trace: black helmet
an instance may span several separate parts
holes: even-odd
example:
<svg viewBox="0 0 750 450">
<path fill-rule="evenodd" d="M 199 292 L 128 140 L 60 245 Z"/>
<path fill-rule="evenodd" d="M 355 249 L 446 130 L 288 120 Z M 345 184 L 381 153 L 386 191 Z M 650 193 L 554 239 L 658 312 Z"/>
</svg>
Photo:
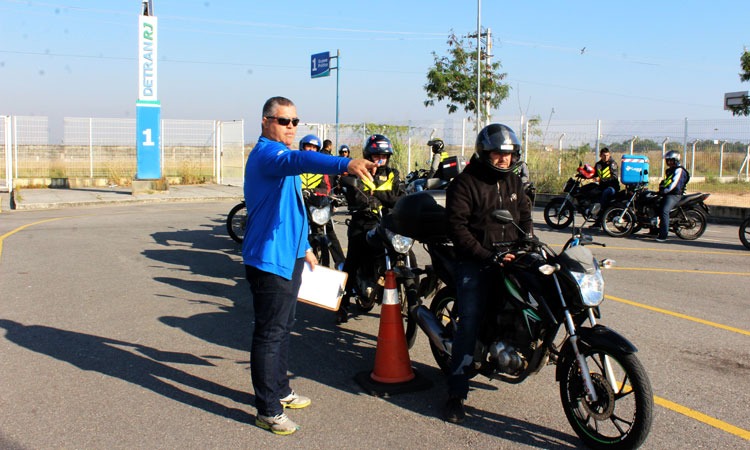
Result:
<svg viewBox="0 0 750 450">
<path fill-rule="evenodd" d="M 496 123 L 489 125 L 482 129 L 477 137 L 474 156 L 488 167 L 498 172 L 502 173 L 511 172 L 516 164 L 520 162 L 519 157 L 521 153 L 521 145 L 513 130 L 505 125 Z M 511 153 L 513 156 L 513 160 L 509 168 L 505 169 L 498 168 L 491 162 L 489 153 L 493 151 L 503 153 Z"/>
<path fill-rule="evenodd" d="M 389 157 L 394 154 L 394 151 L 390 140 L 385 136 L 378 134 L 372 134 L 367 140 L 363 149 L 363 157 L 369 160 L 372 155 L 388 155 Z"/>
<path fill-rule="evenodd" d="M 442 139 L 438 138 L 434 139 L 432 139 L 427 142 L 427 145 L 431 147 L 431 149 L 434 154 L 438 154 L 442 152 L 444 148 L 444 143 Z"/>
<path fill-rule="evenodd" d="M 342 145 L 341 145 L 338 151 L 339 156 L 349 156 L 350 152 L 348 145 L 344 144 Z M 343 154 L 346 153 L 346 155 Z"/>
<path fill-rule="evenodd" d="M 674 160 L 675 163 L 678 167 L 680 164 L 681 156 L 679 152 L 677 151 L 672 150 L 672 151 L 667 152 L 664 157 L 665 161 L 672 160 Z"/>
<path fill-rule="evenodd" d="M 320 151 L 321 147 L 321 142 L 319 138 L 315 135 L 313 134 L 309 134 L 305 136 L 299 141 L 299 145 L 298 149 L 303 151 L 303 146 L 306 144 L 311 144 L 317 147 L 315 151 Z"/>
</svg>

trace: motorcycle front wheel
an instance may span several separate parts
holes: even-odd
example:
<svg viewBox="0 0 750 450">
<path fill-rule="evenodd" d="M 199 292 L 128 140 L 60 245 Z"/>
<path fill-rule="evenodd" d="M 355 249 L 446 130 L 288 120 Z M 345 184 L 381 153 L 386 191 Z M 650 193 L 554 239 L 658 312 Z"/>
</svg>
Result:
<svg viewBox="0 0 750 450">
<path fill-rule="evenodd" d="M 597 402 L 591 402 L 587 397 L 578 363 L 574 355 L 565 359 L 559 386 L 562 404 L 567 418 L 576 433 L 588 447 L 595 449 L 637 449 L 645 440 L 650 432 L 653 416 L 653 395 L 650 383 L 645 370 L 636 355 L 615 350 L 605 350 L 592 347 L 583 352 L 592 380 L 597 397 Z"/>
<path fill-rule="evenodd" d="M 744 246 L 748 249 L 750 249 L 750 217 L 745 219 L 740 226 L 739 231 L 739 236 L 740 240 Z"/>
<path fill-rule="evenodd" d="M 455 337 L 457 318 L 456 295 L 455 290 L 449 287 L 444 287 L 437 292 L 430 305 L 430 310 L 443 326 L 443 337 L 449 341 L 453 341 Z M 451 354 L 441 351 L 430 339 L 430 347 L 435 360 L 445 375 L 450 375 L 451 363 Z M 469 378 L 473 378 L 478 372 L 472 364 L 472 368 L 466 368 Z"/>
<path fill-rule="evenodd" d="M 321 242 L 317 240 L 311 240 L 310 244 L 314 254 L 319 264 L 326 267 L 330 267 L 330 254 L 327 242 Z"/>
<path fill-rule="evenodd" d="M 607 235 L 614 237 L 623 237 L 631 235 L 636 225 L 636 219 L 631 211 L 621 206 L 613 206 L 604 211 L 602 215 L 602 228 Z"/>
<path fill-rule="evenodd" d="M 574 218 L 575 212 L 573 206 L 562 197 L 558 197 L 549 201 L 544 210 L 543 216 L 547 225 L 554 229 L 563 229 L 570 225 Z"/>
<path fill-rule="evenodd" d="M 703 213 L 693 209 L 684 211 L 684 217 L 680 217 L 674 230 L 676 235 L 682 239 L 687 240 L 693 240 L 697 239 L 704 234 L 707 226 L 707 219 Z"/>
<path fill-rule="evenodd" d="M 238 243 L 242 243 L 244 238 L 245 230 L 247 222 L 247 211 L 245 202 L 241 202 L 233 207 L 228 214 L 226 221 L 227 230 L 230 237 Z"/>
</svg>

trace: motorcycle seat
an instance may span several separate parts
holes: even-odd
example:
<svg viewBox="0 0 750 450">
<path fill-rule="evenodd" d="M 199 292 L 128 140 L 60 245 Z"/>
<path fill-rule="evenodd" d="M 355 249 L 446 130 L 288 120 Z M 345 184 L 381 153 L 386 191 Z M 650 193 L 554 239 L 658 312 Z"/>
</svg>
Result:
<svg viewBox="0 0 750 450">
<path fill-rule="evenodd" d="M 683 195 L 678 204 L 679 205 L 681 205 L 695 201 L 699 199 L 705 194 L 702 193 L 695 193 L 691 194 Z"/>
</svg>

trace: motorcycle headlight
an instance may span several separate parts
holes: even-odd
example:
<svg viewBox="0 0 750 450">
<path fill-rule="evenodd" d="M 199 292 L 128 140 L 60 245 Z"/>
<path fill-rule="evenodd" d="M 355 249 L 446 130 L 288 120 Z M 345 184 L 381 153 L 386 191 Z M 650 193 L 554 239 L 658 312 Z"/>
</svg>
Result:
<svg viewBox="0 0 750 450">
<path fill-rule="evenodd" d="M 591 274 L 576 272 L 571 272 L 572 275 L 580 289 L 582 299 L 585 306 L 592 307 L 598 306 L 604 300 L 604 279 L 601 270 L 597 269 Z"/>
<path fill-rule="evenodd" d="M 330 221 L 331 213 L 331 208 L 327 206 L 322 208 L 312 207 L 309 208 L 312 221 L 317 224 L 322 226 Z"/>
<path fill-rule="evenodd" d="M 395 251 L 401 254 L 405 254 L 408 253 L 412 246 L 414 241 L 412 238 L 407 237 L 394 233 L 389 230 L 386 230 L 386 233 L 391 245 Z"/>
</svg>

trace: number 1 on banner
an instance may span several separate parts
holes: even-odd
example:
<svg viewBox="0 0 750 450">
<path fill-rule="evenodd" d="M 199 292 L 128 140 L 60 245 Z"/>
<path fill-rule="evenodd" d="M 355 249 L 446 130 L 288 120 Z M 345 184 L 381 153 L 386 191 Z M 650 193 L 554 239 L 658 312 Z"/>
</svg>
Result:
<svg viewBox="0 0 750 450">
<path fill-rule="evenodd" d="M 155 144 L 152 140 L 152 131 L 149 127 L 149 129 L 145 129 L 142 133 L 144 135 L 145 139 L 143 142 L 143 146 L 154 146 Z"/>
</svg>

